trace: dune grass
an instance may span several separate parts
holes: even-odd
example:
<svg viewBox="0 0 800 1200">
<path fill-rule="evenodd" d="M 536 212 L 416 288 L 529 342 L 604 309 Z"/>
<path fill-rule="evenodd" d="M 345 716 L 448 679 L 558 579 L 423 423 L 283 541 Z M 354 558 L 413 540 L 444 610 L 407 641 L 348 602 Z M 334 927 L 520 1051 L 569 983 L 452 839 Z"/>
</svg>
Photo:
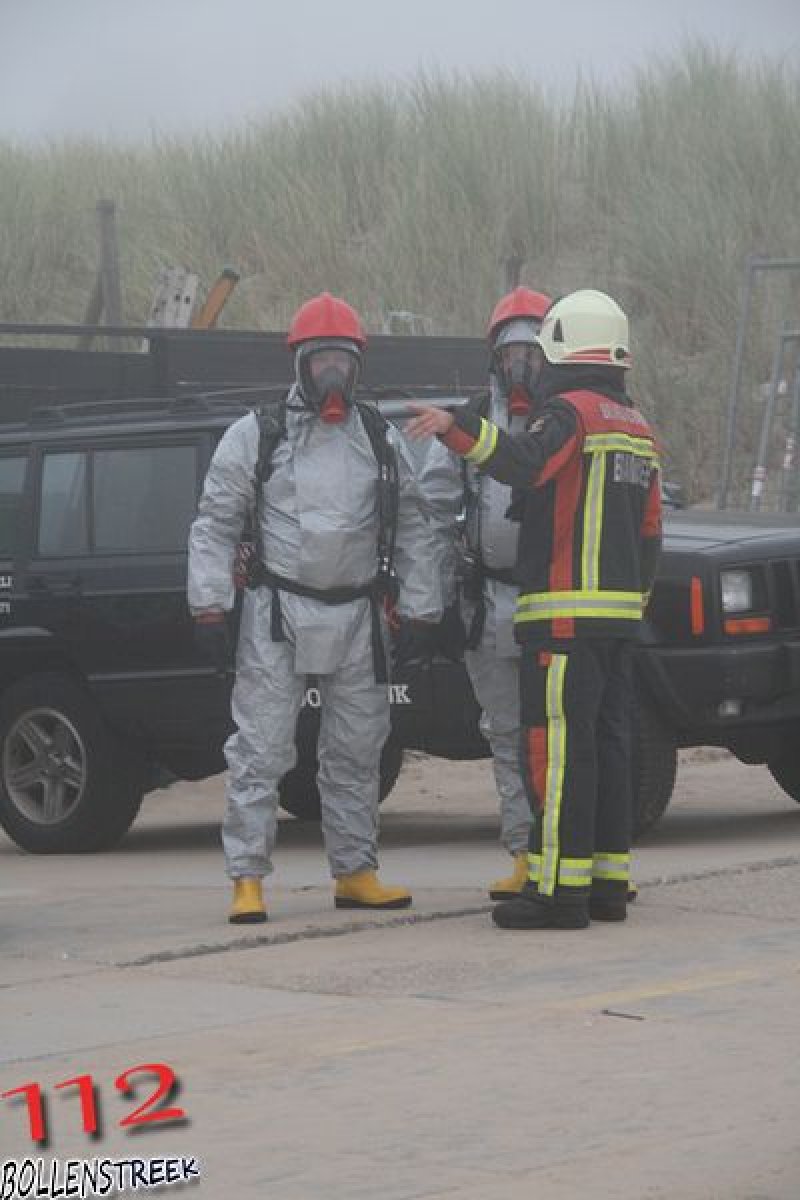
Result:
<svg viewBox="0 0 800 1200">
<path fill-rule="evenodd" d="M 145 319 L 158 266 L 182 262 L 209 284 L 226 263 L 240 270 L 243 279 L 224 315 L 224 325 L 282 329 L 299 301 L 324 288 L 345 296 L 363 312 L 370 328 L 380 330 L 385 312 L 404 309 L 430 317 L 437 333 L 480 334 L 503 283 L 503 261 L 513 254 L 523 259 L 522 281 L 556 295 L 583 285 L 608 290 L 631 315 L 636 365 L 631 389 L 662 431 L 669 473 L 684 482 L 695 500 L 711 495 L 718 472 L 744 260 L 749 253 L 800 257 L 800 75 L 779 64 L 749 65 L 701 44 L 689 44 L 680 55 L 644 66 L 627 90 L 610 92 L 582 83 L 569 98 L 544 95 L 531 81 L 504 72 L 483 76 L 420 74 L 406 83 L 344 87 L 308 96 L 282 113 L 223 135 L 154 138 L 135 147 L 85 141 L 26 147 L 0 142 L 0 320 L 80 321 L 96 268 L 95 203 L 106 195 L 117 202 L 125 320 Z M 760 415 L 752 394 L 767 376 L 775 338 L 784 318 L 800 321 L 800 279 L 785 278 L 760 286 L 747 353 L 738 477 L 743 493 Z"/>
</svg>

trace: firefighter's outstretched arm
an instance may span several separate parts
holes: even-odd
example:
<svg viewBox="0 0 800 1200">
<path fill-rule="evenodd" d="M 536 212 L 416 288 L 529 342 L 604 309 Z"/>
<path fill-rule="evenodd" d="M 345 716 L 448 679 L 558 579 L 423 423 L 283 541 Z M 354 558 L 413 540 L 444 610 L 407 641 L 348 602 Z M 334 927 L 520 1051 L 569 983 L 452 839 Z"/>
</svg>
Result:
<svg viewBox="0 0 800 1200">
<path fill-rule="evenodd" d="M 211 461 L 189 539 L 188 603 L 193 613 L 216 609 L 229 611 L 234 605 L 233 563 L 236 550 L 246 518 L 252 507 L 254 482 L 259 443 L 259 429 L 256 414 L 250 414 L 236 422 L 226 431 Z"/>
<path fill-rule="evenodd" d="M 409 437 L 439 436 L 446 446 L 500 482 L 522 489 L 540 486 L 554 476 L 573 455 L 580 451 L 577 421 L 572 408 L 556 399 L 543 406 L 525 433 L 511 435 L 473 411 L 466 410 L 453 414 L 420 407 L 417 415 L 405 429 Z"/>
</svg>

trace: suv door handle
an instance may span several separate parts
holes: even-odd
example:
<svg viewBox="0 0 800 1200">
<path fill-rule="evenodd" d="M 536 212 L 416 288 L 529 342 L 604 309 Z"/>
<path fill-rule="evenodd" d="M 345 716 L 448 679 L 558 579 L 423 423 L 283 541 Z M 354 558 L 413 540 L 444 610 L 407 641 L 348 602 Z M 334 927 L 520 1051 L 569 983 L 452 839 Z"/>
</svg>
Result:
<svg viewBox="0 0 800 1200">
<path fill-rule="evenodd" d="M 82 578 L 78 575 L 70 576 L 41 576 L 31 577 L 30 582 L 31 590 L 52 594 L 63 595 L 79 595 L 82 591 Z"/>
</svg>

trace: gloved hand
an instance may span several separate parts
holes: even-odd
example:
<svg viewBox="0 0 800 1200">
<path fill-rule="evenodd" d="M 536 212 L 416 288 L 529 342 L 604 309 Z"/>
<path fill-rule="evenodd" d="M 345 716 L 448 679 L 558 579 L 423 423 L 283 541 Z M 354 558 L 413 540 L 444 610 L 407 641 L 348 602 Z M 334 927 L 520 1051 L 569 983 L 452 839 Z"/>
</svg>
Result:
<svg viewBox="0 0 800 1200">
<path fill-rule="evenodd" d="M 218 611 L 196 614 L 194 618 L 194 630 L 195 644 L 205 660 L 211 663 L 220 673 L 225 673 L 233 667 L 233 646 L 224 612 Z"/>
<path fill-rule="evenodd" d="M 443 616 L 436 630 L 436 644 L 440 653 L 453 661 L 459 661 L 463 656 L 467 641 L 467 635 L 458 600 L 445 609 Z"/>
<path fill-rule="evenodd" d="M 437 626 L 434 622 L 401 618 L 396 632 L 393 636 L 392 658 L 395 670 L 414 670 L 429 666 L 435 650 Z"/>
</svg>

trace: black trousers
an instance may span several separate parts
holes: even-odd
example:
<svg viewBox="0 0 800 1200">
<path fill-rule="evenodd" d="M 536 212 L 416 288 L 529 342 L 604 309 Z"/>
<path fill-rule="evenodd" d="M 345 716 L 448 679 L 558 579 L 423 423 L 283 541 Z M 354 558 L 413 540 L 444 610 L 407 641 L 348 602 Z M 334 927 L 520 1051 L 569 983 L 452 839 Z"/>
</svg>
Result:
<svg viewBox="0 0 800 1200">
<path fill-rule="evenodd" d="M 520 671 L 523 771 L 534 816 L 529 846 L 529 877 L 542 895 L 581 894 L 619 895 L 629 887 L 632 814 L 631 724 L 633 688 L 631 643 L 621 639 L 577 640 L 523 646 Z"/>
</svg>

